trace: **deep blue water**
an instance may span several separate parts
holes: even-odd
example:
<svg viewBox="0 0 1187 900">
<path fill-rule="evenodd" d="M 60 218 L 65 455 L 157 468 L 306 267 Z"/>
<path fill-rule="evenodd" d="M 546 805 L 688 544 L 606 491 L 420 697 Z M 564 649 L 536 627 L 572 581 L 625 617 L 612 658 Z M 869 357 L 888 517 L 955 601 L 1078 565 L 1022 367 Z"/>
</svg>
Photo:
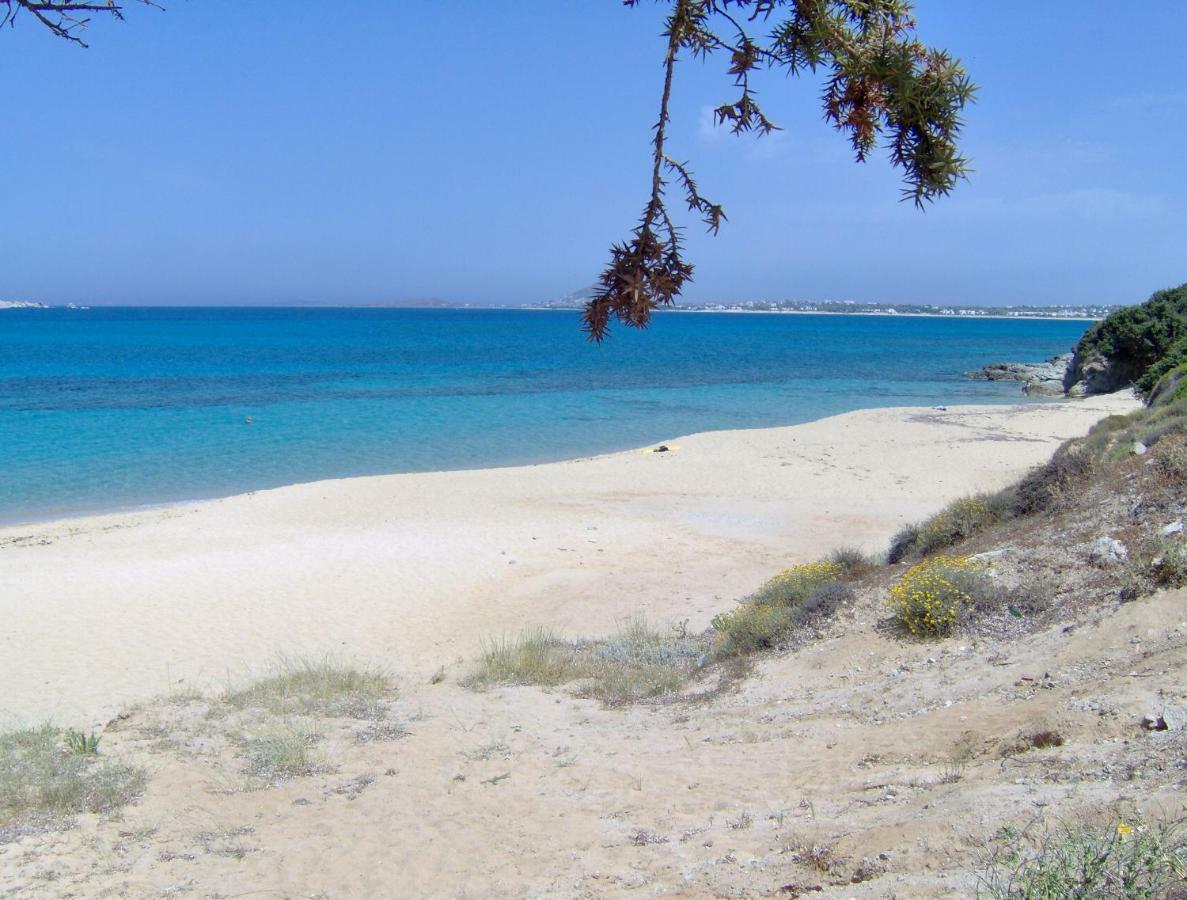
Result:
<svg viewBox="0 0 1187 900">
<path fill-rule="evenodd" d="M 620 329 L 600 348 L 582 339 L 576 313 L 490 310 L 122 309 L 0 311 L 0 520 L 11 521 L 215 496 L 317 479 L 375 473 L 465 468 L 552 460 L 636 446 L 696 431 L 797 423 L 861 407 L 1024 401 L 1018 384 L 994 384 L 963 379 L 962 372 L 991 362 L 1040 359 L 1068 349 L 1085 329 L 1079 322 L 774 315 L 674 314 L 659 316 L 645 333 Z"/>
</svg>

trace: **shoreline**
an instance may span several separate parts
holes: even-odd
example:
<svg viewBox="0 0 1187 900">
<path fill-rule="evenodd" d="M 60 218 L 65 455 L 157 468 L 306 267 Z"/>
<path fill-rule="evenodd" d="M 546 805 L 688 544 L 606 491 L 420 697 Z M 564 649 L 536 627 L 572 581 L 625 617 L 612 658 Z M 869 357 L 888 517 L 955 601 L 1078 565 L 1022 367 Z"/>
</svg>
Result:
<svg viewBox="0 0 1187 900">
<path fill-rule="evenodd" d="M 0 705 L 0 724 L 43 720 L 104 722 L 128 704 L 171 691 L 225 686 L 288 656 L 342 654 L 416 676 L 473 656 L 483 641 L 535 624 L 588 635 L 609 632 L 620 620 L 642 612 L 657 623 L 686 621 L 695 630 L 785 565 L 818 557 L 843 544 L 881 550 L 891 532 L 963 494 L 999 488 L 1047 457 L 1057 444 L 1108 414 L 1138 407 L 1131 397 L 1114 395 L 1069 402 L 867 409 L 789 427 L 698 433 L 668 441 L 680 449 L 661 455 L 633 450 L 528 466 L 369 476 L 314 482 L 165 507 L 0 527 L 0 614 L 9 626 L 0 640 L 0 677 L 9 689 Z"/>
<path fill-rule="evenodd" d="M 644 445 L 630 444 L 606 450 L 580 454 L 456 468 L 396 470 L 354 475 L 331 476 L 244 489 L 210 495 L 96 506 L 63 512 L 54 511 L 34 514 L 18 513 L 12 518 L 0 511 L 0 547 L 6 530 L 52 525 L 56 523 L 193 506 L 294 487 L 361 479 L 416 475 L 476 472 L 554 465 L 644 451 L 667 441 L 681 440 L 693 436 L 801 427 L 844 415 L 879 410 L 939 410 L 940 406 L 873 406 L 854 409 L 788 424 L 754 426 L 749 428 L 715 429 L 700 431 L 674 437 L 668 436 Z M 1038 396 L 1030 398 L 1020 392 L 1016 402 L 988 401 L 984 403 L 960 403 L 942 408 L 947 409 L 1045 405 L 1082 402 L 1085 398 Z"/>
</svg>

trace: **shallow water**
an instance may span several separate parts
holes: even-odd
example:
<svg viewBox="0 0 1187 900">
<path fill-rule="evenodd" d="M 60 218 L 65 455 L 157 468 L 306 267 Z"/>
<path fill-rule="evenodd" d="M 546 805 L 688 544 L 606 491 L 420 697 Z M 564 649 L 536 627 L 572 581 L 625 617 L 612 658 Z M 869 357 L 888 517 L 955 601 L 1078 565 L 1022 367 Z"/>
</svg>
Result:
<svg viewBox="0 0 1187 900">
<path fill-rule="evenodd" d="M 792 424 L 863 407 L 1026 401 L 1017 384 L 980 382 L 961 377 L 964 371 L 997 361 L 1042 359 L 1070 348 L 1086 325 L 1070 321 L 665 313 L 645 333 L 620 329 L 600 348 L 584 341 L 575 312 L 494 310 L 218 309 L 113 308 L 84 310 L 5 310 L 0 317 L 0 520 L 12 521 L 208 497 L 331 477 L 530 463 L 623 449 L 698 431 Z"/>
</svg>

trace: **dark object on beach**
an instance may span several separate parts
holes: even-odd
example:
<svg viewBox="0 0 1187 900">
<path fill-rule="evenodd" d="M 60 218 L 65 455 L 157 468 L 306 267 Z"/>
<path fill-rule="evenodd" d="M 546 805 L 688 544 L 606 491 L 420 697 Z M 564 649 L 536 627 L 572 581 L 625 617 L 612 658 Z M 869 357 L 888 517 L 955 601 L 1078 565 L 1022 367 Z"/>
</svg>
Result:
<svg viewBox="0 0 1187 900">
<path fill-rule="evenodd" d="M 658 453 L 662 453 L 669 452 L 670 448 L 666 445 L 662 444 L 655 448 L 654 448 L 653 452 Z"/>
</svg>

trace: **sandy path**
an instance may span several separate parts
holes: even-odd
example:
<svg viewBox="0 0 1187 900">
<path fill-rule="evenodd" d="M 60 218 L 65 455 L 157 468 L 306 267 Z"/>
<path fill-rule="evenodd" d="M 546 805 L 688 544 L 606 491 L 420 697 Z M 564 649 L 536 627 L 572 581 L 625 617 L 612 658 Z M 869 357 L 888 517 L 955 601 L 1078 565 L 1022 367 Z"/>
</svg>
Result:
<svg viewBox="0 0 1187 900">
<path fill-rule="evenodd" d="M 51 718 L 61 722 L 104 721 L 129 702 L 182 687 L 213 688 L 273 664 L 278 654 L 342 653 L 405 673 L 423 673 L 475 651 L 483 638 L 539 622 L 586 634 L 604 632 L 625 616 L 644 610 L 655 621 L 689 619 L 696 628 L 775 569 L 848 543 L 879 549 L 893 529 L 964 493 L 1000 487 L 1102 416 L 1136 407 L 1131 398 L 1113 396 L 1042 405 L 868 410 L 793 427 L 701 434 L 672 440 L 680 449 L 664 455 L 634 451 L 547 465 L 325 481 L 166 509 L 0 528 L 0 726 Z"/>
</svg>

